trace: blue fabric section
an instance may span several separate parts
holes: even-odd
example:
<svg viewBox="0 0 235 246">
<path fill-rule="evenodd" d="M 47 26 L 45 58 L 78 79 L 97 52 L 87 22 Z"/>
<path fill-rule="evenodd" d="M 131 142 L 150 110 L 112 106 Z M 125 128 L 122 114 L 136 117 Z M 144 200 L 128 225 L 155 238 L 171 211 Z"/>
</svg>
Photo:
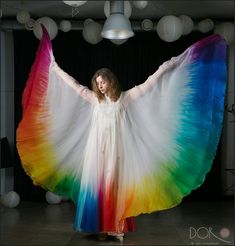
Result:
<svg viewBox="0 0 235 246">
<path fill-rule="evenodd" d="M 200 168 L 201 171 L 198 177 L 200 179 L 204 179 L 205 174 L 210 168 L 212 164 L 216 151 L 221 133 L 224 110 L 224 103 L 226 80 L 226 60 L 222 61 L 213 60 L 205 64 L 205 60 L 201 61 L 194 65 L 191 71 L 193 71 L 191 79 L 191 85 L 195 93 L 194 97 L 192 99 L 192 105 L 193 103 L 192 111 L 193 117 L 195 121 L 195 125 L 199 130 L 197 133 L 197 138 L 195 141 L 196 145 L 201 148 L 204 152 L 204 157 L 202 160 L 202 164 Z"/>
<path fill-rule="evenodd" d="M 186 178 L 182 181 L 185 185 L 185 195 L 193 189 L 195 189 L 203 183 L 205 176 L 210 169 L 214 158 L 221 134 L 224 111 L 224 102 L 226 82 L 227 73 L 226 68 L 226 44 L 223 42 L 216 42 L 196 50 L 196 55 L 192 54 L 193 58 L 196 58 L 187 67 L 189 78 L 186 86 L 187 86 L 190 92 L 183 101 L 181 108 L 181 125 L 175 140 L 181 146 L 185 146 L 181 150 L 178 159 L 181 169 L 177 170 Z"/>
<path fill-rule="evenodd" d="M 74 230 L 82 232 L 97 232 L 99 231 L 98 212 L 98 198 L 91 193 L 91 192 L 87 190 L 80 193 L 78 202 L 76 206 L 76 212 L 74 224 Z"/>
</svg>

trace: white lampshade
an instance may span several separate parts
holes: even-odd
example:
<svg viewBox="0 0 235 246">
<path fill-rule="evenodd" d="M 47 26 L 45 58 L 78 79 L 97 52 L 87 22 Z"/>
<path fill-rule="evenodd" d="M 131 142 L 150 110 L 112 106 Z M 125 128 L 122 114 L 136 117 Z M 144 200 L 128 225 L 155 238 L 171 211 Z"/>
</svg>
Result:
<svg viewBox="0 0 235 246">
<path fill-rule="evenodd" d="M 122 1 L 111 1 L 110 4 L 110 15 L 106 20 L 103 27 L 101 34 L 102 37 L 109 39 L 127 39 L 133 36 L 134 36 L 134 32 L 132 31 L 131 24 L 129 20 L 124 14 L 124 2 Z"/>
<path fill-rule="evenodd" d="M 232 44 L 234 41 L 234 24 L 230 22 L 225 22 L 223 23 L 222 23 L 217 26 L 216 27 L 214 31 L 214 33 L 221 35 L 227 42 L 227 44 Z"/>
<path fill-rule="evenodd" d="M 52 19 L 48 17 L 43 17 L 36 20 L 36 21 L 33 28 L 33 31 L 35 35 L 38 39 L 41 39 L 42 37 L 42 30 L 41 25 L 42 23 L 45 27 L 46 28 L 51 40 L 53 40 L 56 36 L 58 32 L 58 28 L 56 22 Z"/>
<path fill-rule="evenodd" d="M 183 29 L 181 20 L 178 17 L 171 15 L 167 16 L 165 16 L 160 19 L 157 25 L 157 32 L 160 38 L 165 41 L 167 42 L 171 42 L 175 41 L 181 37 Z"/>
<path fill-rule="evenodd" d="M 121 45 L 127 41 L 129 39 L 110 39 L 110 41 L 116 45 Z"/>
<path fill-rule="evenodd" d="M 86 3 L 88 1 L 63 1 L 64 3 L 70 6 L 74 7 L 78 7 Z"/>
<path fill-rule="evenodd" d="M 205 19 L 201 21 L 198 23 L 198 30 L 203 33 L 207 33 L 208 32 L 214 28 L 214 22 L 210 19 Z"/>
<path fill-rule="evenodd" d="M 183 27 L 182 34 L 185 35 L 186 35 L 192 32 L 194 25 L 194 24 L 192 20 L 189 16 L 184 15 L 180 15 L 179 17 L 182 23 L 182 29 Z"/>
<path fill-rule="evenodd" d="M 19 11 L 16 16 L 17 21 L 22 24 L 23 24 L 27 23 L 30 19 L 30 14 L 26 11 L 22 10 L 24 11 Z"/>
<path fill-rule="evenodd" d="M 109 39 L 125 39 L 134 36 L 134 32 L 132 30 L 130 21 L 122 14 L 111 14 L 105 22 L 103 29 L 101 33 L 102 37 Z"/>
</svg>

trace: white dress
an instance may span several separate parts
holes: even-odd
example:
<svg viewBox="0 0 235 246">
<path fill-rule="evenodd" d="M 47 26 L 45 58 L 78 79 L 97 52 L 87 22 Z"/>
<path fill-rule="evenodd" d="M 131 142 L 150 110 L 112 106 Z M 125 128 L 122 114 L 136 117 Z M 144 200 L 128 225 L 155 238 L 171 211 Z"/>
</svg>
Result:
<svg viewBox="0 0 235 246">
<path fill-rule="evenodd" d="M 49 37 L 44 28 L 43 38 L 40 43 L 36 58 L 27 81 L 22 100 L 23 116 L 17 130 L 17 148 L 25 171 L 32 179 L 35 185 L 39 185 L 57 194 L 69 197 L 76 206 L 74 229 L 79 231 L 96 232 L 121 232 L 131 230 L 131 222 L 130 217 L 143 213 L 148 213 L 170 208 L 179 204 L 185 196 L 202 184 L 213 162 L 221 132 L 224 107 L 224 99 L 226 80 L 226 43 L 219 35 L 212 35 L 192 45 L 181 54 L 164 63 L 142 84 L 122 93 L 118 101 L 112 103 L 107 97 L 103 103 L 98 102 L 96 95 L 62 70 L 55 61 Z"/>
<path fill-rule="evenodd" d="M 100 218 L 102 214 L 102 231 L 111 232 L 121 232 L 131 230 L 132 226 L 129 229 L 124 220 L 118 220 L 115 218 L 120 216 L 120 210 L 123 214 L 122 197 L 120 196 L 119 177 L 123 173 L 125 138 L 125 128 L 123 125 L 126 120 L 126 114 L 124 105 L 122 104 L 123 92 L 115 103 L 106 96 L 104 102 L 103 100 L 100 104 L 97 99 L 94 107 L 88 136 L 84 154 L 82 175 L 81 180 L 81 186 L 86 187 L 83 193 L 82 199 L 79 200 L 79 208 L 77 212 L 76 218 L 82 218 L 84 214 L 84 210 L 80 207 L 87 207 L 91 200 L 85 198 L 90 196 L 88 193 L 92 190 L 92 192 L 97 193 L 97 186 L 99 191 L 98 195 L 99 209 L 102 210 Z M 75 224 L 80 225 L 82 222 L 77 219 Z M 130 224 L 134 223 L 130 220 L 129 220 Z M 93 200 L 93 207 L 95 202 Z"/>
</svg>

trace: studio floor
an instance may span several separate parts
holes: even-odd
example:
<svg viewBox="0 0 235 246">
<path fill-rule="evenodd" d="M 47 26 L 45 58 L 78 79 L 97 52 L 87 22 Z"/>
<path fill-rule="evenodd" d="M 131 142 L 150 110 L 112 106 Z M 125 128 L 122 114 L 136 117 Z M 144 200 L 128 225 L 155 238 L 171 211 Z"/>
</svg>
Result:
<svg viewBox="0 0 235 246">
<path fill-rule="evenodd" d="M 72 203 L 67 201 L 57 205 L 50 205 L 45 202 L 21 202 L 18 207 L 12 209 L 0 206 L 1 216 L 1 237 L 0 246 L 9 245 L 46 245 L 50 246 L 71 245 L 122 245 L 234 245 L 234 206 L 233 199 L 222 201 L 186 201 L 174 208 L 150 214 L 146 214 L 136 217 L 136 222 L 137 228 L 136 232 L 126 234 L 122 243 L 117 241 L 110 237 L 105 241 L 98 241 L 97 235 L 77 233 L 73 229 L 74 207 Z"/>
</svg>

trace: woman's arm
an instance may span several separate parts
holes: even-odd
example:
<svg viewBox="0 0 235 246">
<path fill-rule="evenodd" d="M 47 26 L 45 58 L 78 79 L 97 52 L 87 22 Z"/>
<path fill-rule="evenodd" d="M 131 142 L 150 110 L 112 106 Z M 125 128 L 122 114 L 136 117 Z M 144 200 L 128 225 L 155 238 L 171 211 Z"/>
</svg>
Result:
<svg viewBox="0 0 235 246">
<path fill-rule="evenodd" d="M 92 92 L 89 88 L 78 83 L 78 81 L 71 76 L 60 68 L 57 63 L 53 60 L 50 67 L 52 76 L 58 76 L 58 79 L 60 79 L 65 83 L 75 90 L 75 92 L 81 96 L 84 99 L 92 104 L 95 104 L 96 100 L 96 97 L 93 91 Z"/>
<path fill-rule="evenodd" d="M 133 101 L 142 96 L 149 90 L 151 90 L 156 83 L 158 83 L 159 79 L 167 73 L 165 72 L 167 72 L 171 73 L 174 69 L 175 67 L 179 67 L 184 65 L 186 63 L 186 59 L 188 52 L 189 54 L 189 50 L 188 48 L 185 52 L 180 55 L 176 57 L 173 57 L 169 60 L 165 62 L 161 65 L 159 67 L 153 74 L 149 76 L 145 82 L 130 89 L 124 92 L 124 102 L 126 105 L 130 102 Z"/>
</svg>

